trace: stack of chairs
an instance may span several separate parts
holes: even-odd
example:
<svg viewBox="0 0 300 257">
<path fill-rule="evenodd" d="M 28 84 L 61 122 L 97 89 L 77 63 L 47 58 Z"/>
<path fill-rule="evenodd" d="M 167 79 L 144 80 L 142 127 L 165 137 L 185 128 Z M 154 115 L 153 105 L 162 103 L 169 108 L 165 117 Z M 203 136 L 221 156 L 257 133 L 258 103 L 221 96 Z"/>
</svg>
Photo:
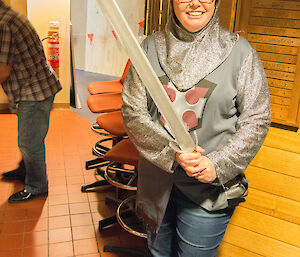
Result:
<svg viewBox="0 0 300 257">
<path fill-rule="evenodd" d="M 93 148 L 93 153 L 97 158 L 86 162 L 86 169 L 93 169 L 98 167 L 97 173 L 102 176 L 103 174 L 100 168 L 106 165 L 109 162 L 102 162 L 101 158 L 109 149 L 102 144 L 111 140 L 113 145 L 118 142 L 124 137 L 126 137 L 126 132 L 123 125 L 123 121 L 120 110 L 122 105 L 121 93 L 123 84 L 131 64 L 130 59 L 128 60 L 120 80 L 108 81 L 99 81 L 88 84 L 88 90 L 91 94 L 87 100 L 87 105 L 92 112 L 102 114 L 97 117 L 96 123 L 92 124 L 92 130 L 107 137 L 97 142 Z M 105 181 L 100 180 L 88 185 L 82 186 L 81 191 L 85 193 L 88 189 L 109 184 Z M 103 128 L 107 133 L 102 133 Z"/>
<path fill-rule="evenodd" d="M 118 205 L 116 214 L 112 216 L 99 221 L 99 231 L 117 222 L 126 230 L 130 233 L 143 238 L 147 237 L 143 226 L 135 214 L 135 192 L 137 189 L 137 169 L 139 157 L 139 153 L 134 146 L 126 134 L 120 109 L 122 105 L 121 93 L 122 85 L 129 69 L 130 65 L 130 60 L 128 60 L 125 67 L 121 80 L 101 82 L 94 82 L 89 85 L 88 89 L 91 94 L 88 98 L 87 103 L 91 111 L 101 114 L 97 118 L 96 123 L 92 125 L 92 129 L 98 133 L 107 137 L 97 142 L 93 148 L 93 153 L 97 158 L 86 162 L 86 169 L 95 169 L 102 179 L 91 184 L 82 186 L 81 191 L 86 192 L 93 188 L 101 186 L 110 185 L 114 186 L 116 190 L 116 198 L 106 197 L 106 204 L 111 203 Z M 103 251 L 124 253 L 130 256 L 150 256 L 147 250 L 141 249 L 142 250 L 125 247 L 106 245 Z M 112 148 L 103 145 L 110 140 L 112 141 Z M 132 192 L 128 194 L 121 194 L 124 192 Z"/>
<path fill-rule="evenodd" d="M 93 82 L 88 85 L 88 90 L 91 95 L 96 95 L 104 93 L 121 93 L 123 84 L 126 77 L 131 64 L 131 63 L 130 59 L 128 59 L 121 77 L 119 80 L 107 81 L 99 81 Z"/>
</svg>

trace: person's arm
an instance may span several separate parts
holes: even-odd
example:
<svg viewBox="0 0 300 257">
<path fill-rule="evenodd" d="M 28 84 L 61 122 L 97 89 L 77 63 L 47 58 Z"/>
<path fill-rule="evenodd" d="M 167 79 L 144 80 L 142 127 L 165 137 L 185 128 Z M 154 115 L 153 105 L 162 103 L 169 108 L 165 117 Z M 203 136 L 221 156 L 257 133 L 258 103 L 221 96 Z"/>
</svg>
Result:
<svg viewBox="0 0 300 257">
<path fill-rule="evenodd" d="M 217 151 L 214 151 L 206 155 L 213 163 L 216 171 L 217 179 L 211 184 L 216 185 L 220 185 L 225 183 L 242 173 L 243 173 L 262 145 L 267 134 L 271 120 L 270 113 L 270 99 L 267 81 L 265 76 L 264 69 L 255 50 L 251 48 L 251 51 L 244 61 L 239 73 L 237 91 L 237 105 L 239 116 L 236 126 L 236 132 L 230 139 L 227 144 Z"/>
<path fill-rule="evenodd" d="M 131 66 L 124 83 L 122 93 L 123 104 L 122 109 L 122 115 L 124 120 L 124 124 L 128 135 L 143 157 L 162 169 L 168 172 L 173 172 L 172 168 L 175 158 L 175 152 L 169 145 L 170 141 L 174 141 L 172 138 L 160 124 L 153 122 L 152 118 L 148 111 L 146 90 L 133 66 Z"/>
<path fill-rule="evenodd" d="M 5 64 L 0 64 L 0 84 L 4 82 L 9 76 L 11 71 L 11 67 L 9 65 Z"/>
</svg>

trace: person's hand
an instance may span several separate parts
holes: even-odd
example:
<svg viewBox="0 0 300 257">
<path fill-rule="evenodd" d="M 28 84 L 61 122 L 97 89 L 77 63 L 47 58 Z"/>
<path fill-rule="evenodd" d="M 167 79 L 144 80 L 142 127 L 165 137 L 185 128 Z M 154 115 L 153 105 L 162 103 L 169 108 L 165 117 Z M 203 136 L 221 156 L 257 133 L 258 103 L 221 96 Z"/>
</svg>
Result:
<svg viewBox="0 0 300 257">
<path fill-rule="evenodd" d="M 182 167 L 186 172 L 188 176 L 193 177 L 201 182 L 205 183 L 209 183 L 213 181 L 216 177 L 216 172 L 213 164 L 208 157 L 202 156 L 202 154 L 205 150 L 198 146 L 197 147 L 194 152 L 190 153 L 176 153 L 176 160 Z"/>
<path fill-rule="evenodd" d="M 199 164 L 197 168 L 201 171 L 196 174 L 194 174 L 194 177 L 199 181 L 203 183 L 209 183 L 215 180 L 216 178 L 216 171 L 214 165 L 211 160 L 207 157 L 205 156 L 201 156 L 200 164 Z"/>
<path fill-rule="evenodd" d="M 187 173 L 188 176 L 195 176 L 199 171 L 197 167 L 200 163 L 200 158 L 205 150 L 198 146 L 197 146 L 194 152 L 190 153 L 176 153 L 176 161 L 184 168 Z"/>
</svg>

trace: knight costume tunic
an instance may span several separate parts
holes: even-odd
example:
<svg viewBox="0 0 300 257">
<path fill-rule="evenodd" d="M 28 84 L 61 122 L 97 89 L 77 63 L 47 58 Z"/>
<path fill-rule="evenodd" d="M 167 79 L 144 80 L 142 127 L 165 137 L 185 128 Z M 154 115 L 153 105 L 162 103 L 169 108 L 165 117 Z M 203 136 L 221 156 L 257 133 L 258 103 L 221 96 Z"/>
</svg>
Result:
<svg viewBox="0 0 300 257">
<path fill-rule="evenodd" d="M 218 16 L 214 16 L 204 29 L 196 33 L 191 33 L 180 27 L 173 17 L 164 31 L 155 33 L 144 40 L 142 46 L 154 70 L 161 81 L 177 113 L 187 125 L 192 136 L 197 138 L 198 145 L 205 150 L 204 154 L 212 161 L 216 169 L 217 177 L 212 183 L 202 183 L 194 178 L 187 176 L 183 168 L 175 162 L 175 151 L 169 143 L 177 144 L 153 101 L 141 81 L 133 66 L 130 69 L 124 84 L 122 93 L 123 101 L 122 114 L 128 135 L 141 154 L 138 170 L 137 213 L 153 232 L 157 232 L 163 218 L 172 187 L 177 186 L 187 197 L 207 210 L 212 211 L 227 208 L 228 204 L 222 185 L 237 178 L 242 179 L 239 175 L 243 173 L 261 146 L 267 133 L 270 120 L 270 104 L 268 88 L 263 67 L 256 52 L 245 39 L 222 28 L 219 24 Z"/>
</svg>

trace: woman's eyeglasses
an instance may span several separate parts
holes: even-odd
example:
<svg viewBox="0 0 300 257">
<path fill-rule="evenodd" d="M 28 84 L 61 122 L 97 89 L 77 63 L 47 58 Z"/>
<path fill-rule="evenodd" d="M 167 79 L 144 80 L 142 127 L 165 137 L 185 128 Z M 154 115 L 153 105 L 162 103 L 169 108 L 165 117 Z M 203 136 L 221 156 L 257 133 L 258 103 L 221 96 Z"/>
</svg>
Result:
<svg viewBox="0 0 300 257">
<path fill-rule="evenodd" d="M 198 0 L 200 3 L 209 4 L 213 3 L 215 1 L 213 0 Z M 194 0 L 178 0 L 179 3 L 190 3 Z"/>
</svg>

